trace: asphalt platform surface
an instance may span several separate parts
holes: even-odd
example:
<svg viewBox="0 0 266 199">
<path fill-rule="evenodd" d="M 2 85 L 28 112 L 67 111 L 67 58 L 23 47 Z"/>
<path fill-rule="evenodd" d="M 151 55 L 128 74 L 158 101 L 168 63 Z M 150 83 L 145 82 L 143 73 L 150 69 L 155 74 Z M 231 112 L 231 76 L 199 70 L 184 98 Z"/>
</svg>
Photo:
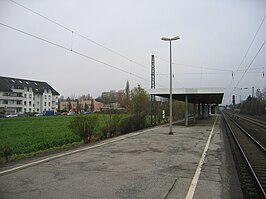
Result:
<svg viewBox="0 0 266 199">
<path fill-rule="evenodd" d="M 0 199 L 11 198 L 88 198 L 156 198 L 160 199 L 169 198 L 192 198 L 242 198 L 242 195 L 229 146 L 225 135 L 221 128 L 221 120 L 219 115 L 214 115 L 209 118 L 204 120 L 199 120 L 196 124 L 192 124 L 186 128 L 183 123 L 173 126 L 173 135 L 168 134 L 169 126 L 164 126 L 156 127 L 95 143 L 72 153 L 66 154 L 62 151 L 60 156 L 54 154 L 30 160 L 34 164 L 25 166 L 26 162 L 14 163 L 9 166 L 0 168 Z M 199 170 L 198 166 L 210 135 L 211 133 L 210 141 L 204 161 L 202 165 L 193 190 L 192 180 L 195 176 L 196 170 Z"/>
</svg>

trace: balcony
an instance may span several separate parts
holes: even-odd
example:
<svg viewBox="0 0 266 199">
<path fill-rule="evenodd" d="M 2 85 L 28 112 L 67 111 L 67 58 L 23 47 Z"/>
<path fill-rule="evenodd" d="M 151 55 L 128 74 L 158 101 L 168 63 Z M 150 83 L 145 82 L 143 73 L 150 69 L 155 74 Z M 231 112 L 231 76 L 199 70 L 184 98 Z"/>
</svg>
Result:
<svg viewBox="0 0 266 199">
<path fill-rule="evenodd" d="M 23 104 L 0 104 L 0 108 L 23 108 Z"/>
<path fill-rule="evenodd" d="M 17 101 L 25 99 L 22 97 L 24 96 L 2 96 L 4 95 L 0 96 L 0 100 L 10 100 L 8 101 L 12 100 Z"/>
<path fill-rule="evenodd" d="M 23 100 L 23 96 L 21 92 L 4 92 L 0 93 L 0 100 L 10 100 L 14 101 Z"/>
<path fill-rule="evenodd" d="M 13 92 L 22 93 L 24 92 L 24 88 L 18 89 L 14 89 L 16 88 L 12 89 Z"/>
</svg>

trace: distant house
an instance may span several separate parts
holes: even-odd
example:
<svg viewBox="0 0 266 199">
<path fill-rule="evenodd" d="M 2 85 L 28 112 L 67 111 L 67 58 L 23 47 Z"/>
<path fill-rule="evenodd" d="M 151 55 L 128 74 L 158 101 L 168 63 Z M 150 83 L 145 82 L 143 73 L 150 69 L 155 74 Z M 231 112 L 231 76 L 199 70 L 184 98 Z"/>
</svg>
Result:
<svg viewBox="0 0 266 199">
<path fill-rule="evenodd" d="M 60 104 L 59 109 L 61 111 L 81 112 L 100 112 L 102 109 L 103 105 L 104 104 L 93 99 L 91 100 L 60 100 Z"/>
<path fill-rule="evenodd" d="M 121 90 L 115 91 L 116 90 L 111 90 L 108 92 L 102 92 L 101 99 L 101 101 L 106 105 L 103 108 L 103 110 L 112 110 L 125 109 L 126 105 L 126 97 L 125 90 Z"/>
<path fill-rule="evenodd" d="M 45 111 L 51 110 L 56 111 L 58 110 L 58 97 L 60 94 L 52 87 L 46 82 L 8 77 L 0 76 L 0 112 L 8 114 L 31 113 L 41 113 Z"/>
</svg>

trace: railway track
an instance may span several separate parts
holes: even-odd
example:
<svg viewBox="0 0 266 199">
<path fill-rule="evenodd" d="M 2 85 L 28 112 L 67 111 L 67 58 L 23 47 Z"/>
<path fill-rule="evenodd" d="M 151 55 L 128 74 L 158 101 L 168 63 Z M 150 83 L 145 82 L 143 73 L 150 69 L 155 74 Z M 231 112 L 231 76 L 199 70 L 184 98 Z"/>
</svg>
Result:
<svg viewBox="0 0 266 199">
<path fill-rule="evenodd" d="M 259 143 L 253 135 L 254 132 L 249 133 L 246 129 L 247 125 L 247 122 L 243 122 L 243 118 L 239 120 L 239 117 L 236 117 L 224 112 L 223 111 L 223 115 L 225 127 L 228 133 L 229 138 L 237 168 L 242 189 L 245 198 L 266 198 L 266 150 L 264 144 L 261 144 L 261 140 Z M 264 132 L 259 135 L 266 137 L 265 130 L 264 128 Z M 264 127 L 259 126 L 260 129 Z"/>
<path fill-rule="evenodd" d="M 237 117 L 240 119 L 244 120 L 248 122 L 256 125 L 265 129 L 266 129 L 266 121 L 259 120 L 248 116 L 238 114 L 234 114 L 236 118 Z"/>
<path fill-rule="evenodd" d="M 240 125 L 243 128 L 258 142 L 265 148 L 266 148 L 266 122 L 254 118 L 239 114 L 230 114 L 230 112 L 227 112 L 229 115 L 235 119 L 234 121 Z"/>
</svg>

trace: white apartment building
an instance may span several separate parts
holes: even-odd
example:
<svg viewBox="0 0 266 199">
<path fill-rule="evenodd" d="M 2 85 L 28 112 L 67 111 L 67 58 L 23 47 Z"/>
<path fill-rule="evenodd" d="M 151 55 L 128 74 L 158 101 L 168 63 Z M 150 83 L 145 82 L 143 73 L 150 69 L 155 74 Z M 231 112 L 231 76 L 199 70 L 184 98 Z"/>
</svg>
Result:
<svg viewBox="0 0 266 199">
<path fill-rule="evenodd" d="M 4 77 L 0 76 L 0 113 L 10 114 L 27 113 L 42 113 L 43 111 L 47 111 L 52 110 L 56 112 L 58 109 L 58 99 L 59 93 L 47 83 L 38 81 L 22 79 L 8 77 Z"/>
</svg>

